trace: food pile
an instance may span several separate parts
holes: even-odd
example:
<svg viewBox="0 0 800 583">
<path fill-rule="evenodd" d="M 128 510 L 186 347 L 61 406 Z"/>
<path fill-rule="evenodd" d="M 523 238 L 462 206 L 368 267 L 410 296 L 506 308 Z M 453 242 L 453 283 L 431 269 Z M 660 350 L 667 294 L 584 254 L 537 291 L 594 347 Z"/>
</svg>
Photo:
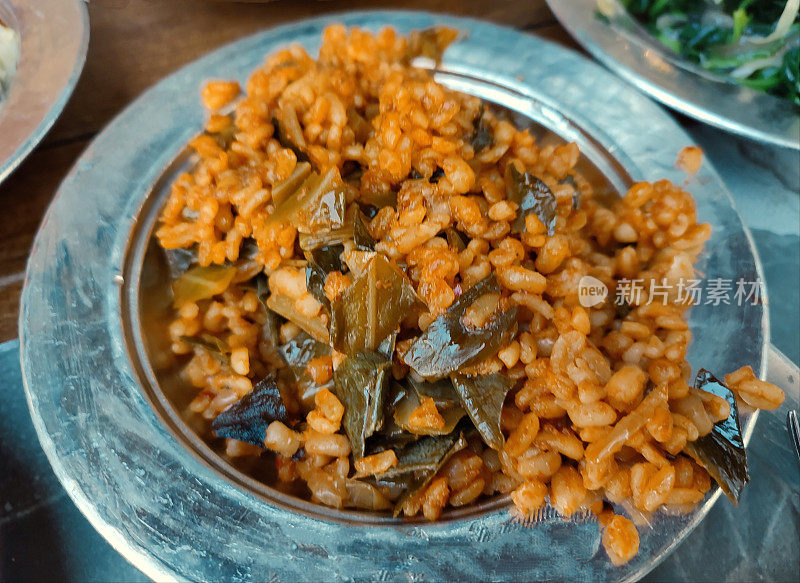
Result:
<svg viewBox="0 0 800 583">
<path fill-rule="evenodd" d="M 476 98 L 440 86 L 428 71 L 411 66 L 417 55 L 437 59 L 456 34 L 447 28 L 417 32 L 404 39 L 388 28 L 376 34 L 332 25 L 326 31 L 317 61 L 296 45 L 270 56 L 249 80 L 242 96 L 237 82 L 211 81 L 201 94 L 211 113 L 204 132 L 189 144 L 198 156 L 195 168 L 175 180 L 156 233 L 172 270 L 175 316 L 169 327 L 172 352 L 183 360 L 182 375 L 194 396 L 185 415 L 206 421 L 212 443 L 224 443 L 225 455 L 260 476 L 271 472 L 271 485 L 334 508 L 354 508 L 436 520 L 448 508 L 508 493 L 518 514 L 532 517 L 548 502 L 565 517 L 587 509 L 600 517 L 605 548 L 615 565 L 629 560 L 638 550 L 637 524 L 655 511 L 688 512 L 704 497 L 714 477 L 734 499 L 748 477 L 736 408 L 777 406 L 784 398 L 778 388 L 758 380 L 748 366 L 720 381 L 704 370 L 694 377 L 685 359 L 690 335 L 684 313 L 689 304 L 673 296 L 665 303 L 648 301 L 647 294 L 617 306 L 613 296 L 620 278 L 671 281 L 694 276 L 693 264 L 711 230 L 697 221 L 691 195 L 667 181 L 635 184 L 610 206 L 595 199 L 592 185 L 575 169 L 581 154 L 575 144 L 545 147 Z M 608 300 L 588 309 L 580 304 L 579 281 L 592 275 L 610 290 Z"/>
</svg>

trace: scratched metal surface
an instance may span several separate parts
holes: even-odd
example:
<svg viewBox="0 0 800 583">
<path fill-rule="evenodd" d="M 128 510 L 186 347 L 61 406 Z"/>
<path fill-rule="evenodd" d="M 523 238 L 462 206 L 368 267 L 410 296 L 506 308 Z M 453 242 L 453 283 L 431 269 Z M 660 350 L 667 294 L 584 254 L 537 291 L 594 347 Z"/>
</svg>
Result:
<svg viewBox="0 0 800 583">
<path fill-rule="evenodd" d="M 195 454 L 190 453 L 153 411 L 141 388 L 122 336 L 122 299 L 132 283 L 120 281 L 131 232 L 152 185 L 204 121 L 196 90 L 203 79 L 213 77 L 245 79 L 266 53 L 294 41 L 315 52 L 322 28 L 333 20 L 373 28 L 389 24 L 402 31 L 445 23 L 470 33 L 449 50 L 443 63 L 448 70 L 467 74 L 452 85 L 469 92 L 469 76 L 499 83 L 545 107 L 529 113 L 546 117 L 556 111 L 550 127 L 571 139 L 576 128 L 586 131 L 636 179 L 686 179 L 672 167 L 677 151 L 692 141 L 661 109 L 603 70 L 575 54 L 531 36 L 477 21 L 405 12 L 339 14 L 275 29 L 231 44 L 169 77 L 132 104 L 93 142 L 65 180 L 47 214 L 33 248 L 23 293 L 20 323 L 23 375 L 34 425 L 54 471 L 75 503 L 104 537 L 134 565 L 153 578 L 205 580 L 296 579 L 465 579 L 632 580 L 647 572 L 682 540 L 707 512 L 718 496 L 716 492 L 692 515 L 685 517 L 656 516 L 650 529 L 643 529 L 640 554 L 624 568 L 613 569 L 600 549 L 597 524 L 579 520 L 565 523 L 548 511 L 532 529 L 513 523 L 504 509 L 473 518 L 428 525 L 369 524 L 352 517 L 347 524 L 291 511 L 274 499 L 239 488 Z M 693 311 L 691 361 L 721 374 L 746 361 L 764 375 L 768 328 L 764 306 L 699 306 Z M 701 219 L 711 222 L 715 231 L 699 267 L 706 277 L 754 279 L 762 275 L 749 237 L 722 182 L 711 167 L 705 164 L 692 183 Z M 512 107 L 530 107 L 522 97 Z"/>
</svg>

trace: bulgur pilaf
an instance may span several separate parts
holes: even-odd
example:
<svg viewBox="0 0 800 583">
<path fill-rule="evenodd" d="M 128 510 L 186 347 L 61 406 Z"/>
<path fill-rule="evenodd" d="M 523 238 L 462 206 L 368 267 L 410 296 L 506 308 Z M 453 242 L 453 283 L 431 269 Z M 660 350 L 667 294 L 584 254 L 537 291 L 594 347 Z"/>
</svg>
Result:
<svg viewBox="0 0 800 583">
<path fill-rule="evenodd" d="M 509 494 L 516 514 L 530 517 L 548 503 L 566 518 L 578 511 L 594 511 L 603 527 L 602 543 L 614 565 L 635 556 L 640 541 L 636 528 L 652 511 L 689 512 L 704 498 L 714 477 L 733 500 L 748 479 L 736 408 L 776 408 L 783 400 L 782 392 L 744 367 L 719 381 L 703 370 L 694 378 L 685 356 L 691 336 L 685 317 L 689 302 L 672 294 L 663 302 L 648 302 L 647 283 L 690 280 L 711 226 L 697 221 L 692 195 L 667 181 L 635 184 L 611 205 L 599 200 L 576 166 L 581 155 L 576 144 L 540 147 L 527 129 L 522 131 L 474 97 L 450 90 L 410 63 L 418 54 L 436 58 L 457 35 L 449 28 L 399 36 L 389 27 L 376 34 L 334 25 L 326 29 L 317 61 L 296 45 L 270 56 L 250 78 L 243 94 L 237 82 L 211 81 L 201 95 L 211 112 L 204 132 L 189 143 L 199 158 L 195 167 L 174 182 L 156 234 L 174 273 L 175 318 L 169 327 L 172 352 L 187 359 L 181 375 L 197 394 L 185 414 L 207 420 L 229 458 L 267 459 L 274 467 L 273 487 L 303 495 L 320 504 L 438 519 L 447 506 L 460 507 L 487 497 Z M 604 302 L 585 308 L 579 300 L 580 280 L 590 275 L 612 291 Z M 612 301 L 620 279 L 642 279 L 646 291 L 621 306 Z M 727 423 L 735 439 L 725 441 L 717 429 Z"/>
</svg>

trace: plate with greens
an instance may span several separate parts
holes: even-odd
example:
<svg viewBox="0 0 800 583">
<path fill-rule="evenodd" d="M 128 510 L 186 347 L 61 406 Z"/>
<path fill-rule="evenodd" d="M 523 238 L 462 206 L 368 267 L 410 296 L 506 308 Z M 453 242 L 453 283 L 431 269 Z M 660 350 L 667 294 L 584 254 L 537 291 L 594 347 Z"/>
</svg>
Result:
<svg viewBox="0 0 800 583">
<path fill-rule="evenodd" d="M 707 0 L 699 1 L 672 0 L 563 0 L 548 3 L 552 11 L 578 42 L 606 66 L 653 98 L 682 113 L 719 128 L 759 141 L 796 149 L 800 148 L 800 26 L 798 1 Z"/>
</svg>

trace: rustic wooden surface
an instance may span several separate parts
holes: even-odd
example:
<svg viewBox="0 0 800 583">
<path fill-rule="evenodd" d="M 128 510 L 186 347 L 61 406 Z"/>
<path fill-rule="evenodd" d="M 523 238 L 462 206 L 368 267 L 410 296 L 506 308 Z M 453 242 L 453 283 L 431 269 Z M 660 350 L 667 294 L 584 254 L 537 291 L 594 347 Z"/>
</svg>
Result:
<svg viewBox="0 0 800 583">
<path fill-rule="evenodd" d="M 0 223 L 0 343 L 17 337 L 18 306 L 25 266 L 31 244 L 41 218 L 61 180 L 92 138 L 117 113 L 147 88 L 171 72 L 225 43 L 274 25 L 320 14 L 354 9 L 393 8 L 419 9 L 477 17 L 518 28 L 575 47 L 568 35 L 558 24 L 543 0 L 410 0 L 394 2 L 360 0 L 338 1 L 286 0 L 263 3 L 214 2 L 194 0 L 92 0 L 89 4 L 91 35 L 88 56 L 82 76 L 68 105 L 49 135 L 12 176 L 0 185 L 0 204 L 3 219 Z"/>
</svg>

